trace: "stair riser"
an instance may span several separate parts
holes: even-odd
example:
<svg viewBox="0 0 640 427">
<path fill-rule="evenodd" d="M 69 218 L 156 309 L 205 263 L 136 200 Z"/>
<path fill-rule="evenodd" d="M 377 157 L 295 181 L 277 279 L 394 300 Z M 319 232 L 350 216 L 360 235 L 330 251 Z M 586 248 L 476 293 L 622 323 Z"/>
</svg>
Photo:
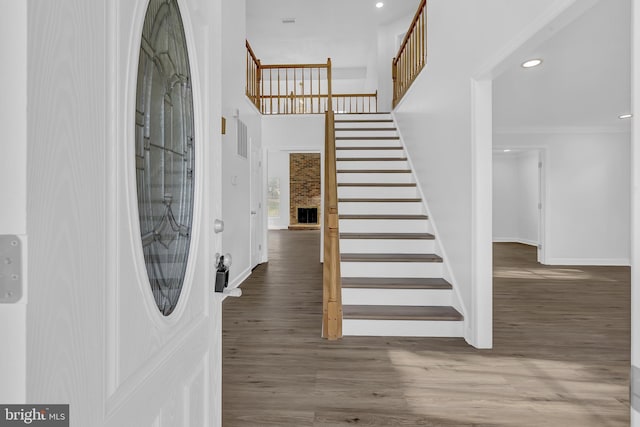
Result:
<svg viewBox="0 0 640 427">
<path fill-rule="evenodd" d="M 442 263 L 436 262 L 416 262 L 412 263 L 404 262 L 341 262 L 341 277 L 382 277 L 397 278 L 401 277 L 408 278 L 437 278 L 442 277 Z"/>
<path fill-rule="evenodd" d="M 416 187 L 338 187 L 338 197 L 341 198 L 417 198 L 418 196 Z"/>
<path fill-rule="evenodd" d="M 388 305 L 411 306 L 450 306 L 452 301 L 452 290 L 412 289 L 386 289 L 342 288 L 342 301 L 343 305 Z"/>
<path fill-rule="evenodd" d="M 344 158 L 372 157 L 381 158 L 396 158 L 405 156 L 404 150 L 400 148 L 401 149 L 381 150 L 337 150 L 337 157 Z"/>
<path fill-rule="evenodd" d="M 337 169 L 340 170 L 404 170 L 409 169 L 408 161 L 337 161 Z"/>
<path fill-rule="evenodd" d="M 398 134 L 395 129 L 383 130 L 345 130 L 337 128 L 336 127 L 335 132 L 336 137 L 372 137 L 376 138 L 381 137 L 386 137 L 397 138 Z M 363 123 L 362 125 L 358 124 L 354 124 L 351 128 L 379 128 L 374 124 L 369 124 Z"/>
<path fill-rule="evenodd" d="M 398 140 L 336 140 L 336 147 L 340 148 L 341 147 L 392 147 L 403 148 Z"/>
<path fill-rule="evenodd" d="M 378 202 L 374 203 L 364 202 L 340 202 L 338 207 L 340 214 L 425 214 L 422 202 Z"/>
<path fill-rule="evenodd" d="M 388 220 L 340 219 L 339 224 L 340 232 L 347 233 L 349 232 L 362 233 L 383 232 L 388 233 L 426 233 L 430 232 L 429 227 L 428 220 Z"/>
<path fill-rule="evenodd" d="M 395 124 L 392 122 L 375 122 L 371 121 L 365 122 L 358 122 L 344 123 L 337 121 L 343 119 L 342 117 L 336 117 L 335 128 L 337 132 L 340 129 L 365 128 L 384 128 L 395 129 Z"/>
<path fill-rule="evenodd" d="M 343 335 L 348 336 L 394 336 L 417 337 L 463 337 L 464 321 L 414 321 L 392 320 L 374 320 L 344 319 L 342 324 L 343 328 Z"/>
<path fill-rule="evenodd" d="M 335 121 L 346 120 L 392 120 L 391 114 L 385 114 L 335 114 Z M 353 125 L 353 123 L 350 124 Z"/>
<path fill-rule="evenodd" d="M 412 173 L 339 173 L 337 176 L 337 182 L 340 183 L 415 183 Z"/>
<path fill-rule="evenodd" d="M 378 253 L 390 253 L 394 254 L 407 253 L 414 254 L 435 253 L 435 240 L 412 240 L 368 239 L 340 239 L 340 249 L 342 253 L 367 253 L 371 254 Z"/>
</svg>

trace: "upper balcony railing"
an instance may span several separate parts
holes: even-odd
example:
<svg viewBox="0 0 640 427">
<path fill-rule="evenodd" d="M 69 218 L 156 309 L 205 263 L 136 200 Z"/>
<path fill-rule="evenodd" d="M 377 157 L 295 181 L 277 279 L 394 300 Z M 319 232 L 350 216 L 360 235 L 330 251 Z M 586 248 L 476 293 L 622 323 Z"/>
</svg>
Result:
<svg viewBox="0 0 640 427">
<path fill-rule="evenodd" d="M 395 107 L 407 91 L 426 63 L 427 49 L 427 31 L 426 0 L 422 0 L 419 5 L 418 9 L 404 38 L 397 54 L 392 63 L 393 93 L 393 107 Z"/>
<path fill-rule="evenodd" d="M 356 93 L 338 94 L 332 93 L 332 71 L 331 58 L 324 64 L 287 64 L 265 65 L 258 59 L 247 40 L 246 95 L 262 114 L 319 114 L 328 111 L 335 111 L 339 113 L 368 113 L 377 112 L 377 93 Z"/>
</svg>

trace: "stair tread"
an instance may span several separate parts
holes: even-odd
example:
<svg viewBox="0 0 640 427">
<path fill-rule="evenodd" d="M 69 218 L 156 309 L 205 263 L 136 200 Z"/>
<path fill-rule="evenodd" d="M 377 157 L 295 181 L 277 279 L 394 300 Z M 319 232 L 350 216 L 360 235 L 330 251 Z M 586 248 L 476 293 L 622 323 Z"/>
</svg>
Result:
<svg viewBox="0 0 640 427">
<path fill-rule="evenodd" d="M 340 128 L 335 128 L 335 131 L 394 131 L 398 130 L 394 127 L 369 127 L 371 128 L 359 127 L 350 128 L 342 127 L 338 127 Z"/>
<path fill-rule="evenodd" d="M 348 119 L 340 120 L 342 119 L 337 119 L 333 122 L 338 123 L 365 123 L 369 122 L 374 123 L 391 123 L 394 121 L 391 119 L 369 119 L 371 120 L 363 119 Z"/>
<path fill-rule="evenodd" d="M 356 288 L 379 289 L 436 289 L 443 290 L 452 289 L 451 284 L 444 279 L 440 278 L 373 278 L 347 277 L 341 279 L 342 288 Z"/>
<path fill-rule="evenodd" d="M 340 233 L 340 239 L 367 239 L 390 240 L 435 240 L 435 235 L 428 233 Z"/>
<path fill-rule="evenodd" d="M 397 220 L 413 220 L 415 219 L 424 220 L 428 219 L 428 216 L 424 214 L 341 214 L 338 219 L 374 219 Z"/>
<path fill-rule="evenodd" d="M 367 147 L 355 146 L 350 146 L 348 147 L 336 147 L 336 150 L 400 150 L 404 149 L 400 146 L 375 146 L 371 147 L 371 146 Z"/>
<path fill-rule="evenodd" d="M 401 203 L 420 202 L 423 200 L 420 198 L 339 198 L 337 202 L 346 203 L 352 202 L 371 203 Z"/>
<path fill-rule="evenodd" d="M 366 305 L 343 305 L 343 319 L 390 320 L 421 320 L 444 321 L 459 321 L 463 320 L 463 316 L 455 308 L 448 306 L 388 306 Z"/>
<path fill-rule="evenodd" d="M 339 116 L 356 115 L 388 115 L 392 114 L 389 112 L 382 111 L 378 112 L 354 112 L 336 113 L 336 116 L 341 117 Z"/>
<path fill-rule="evenodd" d="M 440 256 L 433 254 L 386 254 L 354 253 L 341 254 L 341 261 L 346 262 L 442 262 L 442 258 Z"/>
<path fill-rule="evenodd" d="M 337 170 L 337 173 L 411 173 L 411 169 L 368 169 L 356 170 L 350 169 L 346 170 L 342 169 L 341 170 Z"/>
<path fill-rule="evenodd" d="M 368 161 L 372 162 L 381 161 L 407 161 L 407 157 L 392 158 L 394 157 L 368 157 L 356 158 L 352 158 L 346 157 L 348 158 L 338 158 L 335 160 L 339 162 L 342 161 Z"/>
<path fill-rule="evenodd" d="M 337 183 L 338 187 L 416 187 L 416 183 Z"/>
<path fill-rule="evenodd" d="M 397 140 L 401 139 L 397 136 L 351 136 L 349 137 L 335 137 L 335 141 L 342 140 Z"/>
</svg>

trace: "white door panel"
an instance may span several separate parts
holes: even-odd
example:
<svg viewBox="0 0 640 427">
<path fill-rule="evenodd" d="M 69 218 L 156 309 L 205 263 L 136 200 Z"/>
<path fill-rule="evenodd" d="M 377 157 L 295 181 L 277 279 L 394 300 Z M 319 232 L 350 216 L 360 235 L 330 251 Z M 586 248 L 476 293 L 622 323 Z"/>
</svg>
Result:
<svg viewBox="0 0 640 427">
<path fill-rule="evenodd" d="M 28 174 L 28 210 L 30 295 L 27 311 L 27 403 L 70 403 L 72 426 L 146 427 L 221 426 L 220 398 L 221 380 L 221 297 L 213 294 L 213 254 L 221 250 L 221 235 L 213 233 L 212 222 L 221 216 L 220 135 L 219 122 L 210 117 L 220 117 L 220 1 L 178 0 L 189 53 L 194 110 L 195 187 L 189 258 L 183 287 L 176 310 L 167 318 L 159 312 L 150 288 L 140 242 L 135 167 L 136 82 L 141 33 L 148 0 L 62 0 L 58 2 L 34 2 L 29 5 L 29 72 L 30 90 Z"/>
</svg>

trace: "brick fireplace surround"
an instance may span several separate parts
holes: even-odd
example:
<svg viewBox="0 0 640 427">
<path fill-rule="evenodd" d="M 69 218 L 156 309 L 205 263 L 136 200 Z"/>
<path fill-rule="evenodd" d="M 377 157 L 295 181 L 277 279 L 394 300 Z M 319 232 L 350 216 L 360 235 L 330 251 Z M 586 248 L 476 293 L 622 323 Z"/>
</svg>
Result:
<svg viewBox="0 0 640 427">
<path fill-rule="evenodd" d="M 319 229 L 321 222 L 321 162 L 319 153 L 291 153 L 290 156 L 290 224 L 289 229 Z M 318 224 L 299 224 L 297 216 L 298 214 L 298 208 L 318 208 Z"/>
</svg>

